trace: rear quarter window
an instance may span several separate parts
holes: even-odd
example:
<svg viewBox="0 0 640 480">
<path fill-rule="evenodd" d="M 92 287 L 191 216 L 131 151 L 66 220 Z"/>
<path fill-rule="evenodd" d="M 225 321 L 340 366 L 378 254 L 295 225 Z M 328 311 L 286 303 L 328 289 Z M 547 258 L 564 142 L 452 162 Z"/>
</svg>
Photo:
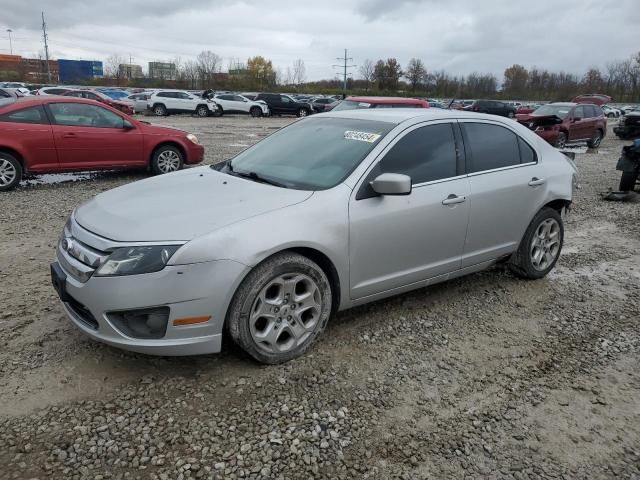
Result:
<svg viewBox="0 0 640 480">
<path fill-rule="evenodd" d="M 0 122 L 20 123 L 35 124 L 42 124 L 49 123 L 45 113 L 41 106 L 33 106 L 35 107 L 30 107 L 0 115 Z"/>
</svg>

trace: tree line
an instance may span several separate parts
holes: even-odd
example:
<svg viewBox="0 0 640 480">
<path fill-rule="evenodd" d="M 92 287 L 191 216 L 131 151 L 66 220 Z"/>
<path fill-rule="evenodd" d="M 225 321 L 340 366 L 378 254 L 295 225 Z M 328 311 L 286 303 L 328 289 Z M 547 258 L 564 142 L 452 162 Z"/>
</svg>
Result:
<svg viewBox="0 0 640 480">
<path fill-rule="evenodd" d="M 640 52 L 626 60 L 612 61 L 602 70 L 596 67 L 589 67 L 583 75 L 561 71 L 553 71 L 535 66 L 531 67 L 515 64 L 506 68 L 500 80 L 495 74 L 475 72 L 465 75 L 454 75 L 444 70 L 429 69 L 420 58 L 411 58 L 404 68 L 396 58 L 363 61 L 358 69 L 358 78 L 349 78 L 347 82 L 347 93 L 416 96 L 443 98 L 492 98 L 546 100 L 566 100 L 580 93 L 604 93 L 621 102 L 640 102 Z M 331 79 L 307 82 L 305 65 L 303 59 L 298 59 L 285 69 L 273 66 L 272 61 L 261 56 L 250 57 L 246 62 L 231 61 L 225 66 L 221 57 L 209 50 L 202 52 L 194 59 L 184 61 L 179 58 L 169 61 L 176 66 L 175 79 L 128 79 L 123 76 L 123 69 L 118 67 L 125 62 L 123 57 L 115 55 L 108 58 L 105 67 L 105 75 L 118 84 L 131 84 L 147 86 L 172 86 L 191 89 L 272 90 L 322 91 L 336 93 L 342 90 L 342 81 L 339 76 Z"/>
</svg>

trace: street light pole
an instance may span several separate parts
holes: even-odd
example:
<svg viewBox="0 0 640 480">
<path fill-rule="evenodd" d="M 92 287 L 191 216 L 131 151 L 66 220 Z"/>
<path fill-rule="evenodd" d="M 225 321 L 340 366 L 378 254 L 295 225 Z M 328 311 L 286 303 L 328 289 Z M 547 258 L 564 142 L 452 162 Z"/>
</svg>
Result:
<svg viewBox="0 0 640 480">
<path fill-rule="evenodd" d="M 8 35 L 9 33 L 10 50 L 10 55 L 13 55 L 12 44 L 12 37 L 11 35 L 13 31 L 11 30 L 13 29 L 7 29 Z"/>
</svg>

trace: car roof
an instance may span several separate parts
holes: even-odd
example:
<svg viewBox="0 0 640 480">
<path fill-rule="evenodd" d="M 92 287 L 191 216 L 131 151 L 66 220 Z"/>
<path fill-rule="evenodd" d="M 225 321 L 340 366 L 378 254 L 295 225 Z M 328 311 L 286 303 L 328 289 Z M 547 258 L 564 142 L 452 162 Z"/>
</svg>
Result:
<svg viewBox="0 0 640 480">
<path fill-rule="evenodd" d="M 429 103 L 424 100 L 417 99 L 413 98 L 397 97 L 387 97 L 365 96 L 349 96 L 344 100 L 350 101 L 367 103 L 378 104 L 420 104 Z"/>
<path fill-rule="evenodd" d="M 546 105 L 550 105 L 561 106 L 572 107 L 577 106 L 578 104 L 574 102 L 552 102 Z"/>
<path fill-rule="evenodd" d="M 93 100 L 85 99 L 76 97 L 72 97 L 53 95 L 55 96 L 32 96 L 19 98 L 14 102 L 8 105 L 15 106 L 13 110 L 51 103 L 84 103 L 93 105 L 100 104 Z M 0 105 L 0 109 L 9 106 L 7 105 Z"/>
<path fill-rule="evenodd" d="M 393 108 L 395 109 L 359 109 L 335 111 L 314 115 L 309 118 L 330 117 L 361 120 L 371 120 L 399 124 L 409 120 L 415 122 L 422 121 L 457 119 L 469 119 L 488 120 L 496 122 L 511 124 L 515 122 L 511 120 L 493 115 L 458 110 L 440 109 Z"/>
</svg>

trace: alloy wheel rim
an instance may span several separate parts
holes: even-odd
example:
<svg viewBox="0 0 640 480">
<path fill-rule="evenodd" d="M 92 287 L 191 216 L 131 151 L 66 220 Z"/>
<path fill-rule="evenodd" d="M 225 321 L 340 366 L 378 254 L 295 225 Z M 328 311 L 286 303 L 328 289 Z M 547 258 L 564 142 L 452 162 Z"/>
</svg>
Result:
<svg viewBox="0 0 640 480">
<path fill-rule="evenodd" d="M 320 289 L 314 280 L 308 276 L 303 274 L 294 273 L 280 275 L 269 281 L 261 290 L 254 301 L 249 317 L 249 324 L 251 337 L 259 349 L 269 353 L 286 353 L 303 344 L 314 332 L 320 320 L 322 309 L 322 297 Z"/>
<path fill-rule="evenodd" d="M 171 150 L 165 150 L 159 154 L 157 162 L 158 169 L 162 172 L 165 173 L 173 172 L 178 170 L 180 165 L 180 159 L 179 155 L 175 152 Z"/>
<path fill-rule="evenodd" d="M 556 219 L 548 218 L 540 223 L 536 229 L 530 247 L 530 254 L 531 262 L 534 268 L 539 271 L 543 271 L 550 267 L 557 258 L 560 251 L 560 226 Z"/>
<path fill-rule="evenodd" d="M 600 133 L 597 133 L 596 136 L 592 142 L 592 145 L 595 147 L 593 148 L 598 147 L 601 141 L 602 137 Z"/>
<path fill-rule="evenodd" d="M 300 117 L 306 117 L 307 115 L 307 114 L 306 110 L 302 109 L 300 112 Z"/>
<path fill-rule="evenodd" d="M 564 148 L 566 144 L 566 139 L 564 135 L 563 134 L 559 137 L 558 142 L 558 148 Z"/>
<path fill-rule="evenodd" d="M 208 111 L 209 110 L 205 108 L 207 107 L 200 107 L 197 112 L 197 114 L 201 117 L 203 117 L 207 115 Z"/>
<path fill-rule="evenodd" d="M 12 163 L 5 159 L 0 159 L 0 186 L 7 186 L 14 182 L 17 175 L 17 171 L 15 167 Z"/>
</svg>

